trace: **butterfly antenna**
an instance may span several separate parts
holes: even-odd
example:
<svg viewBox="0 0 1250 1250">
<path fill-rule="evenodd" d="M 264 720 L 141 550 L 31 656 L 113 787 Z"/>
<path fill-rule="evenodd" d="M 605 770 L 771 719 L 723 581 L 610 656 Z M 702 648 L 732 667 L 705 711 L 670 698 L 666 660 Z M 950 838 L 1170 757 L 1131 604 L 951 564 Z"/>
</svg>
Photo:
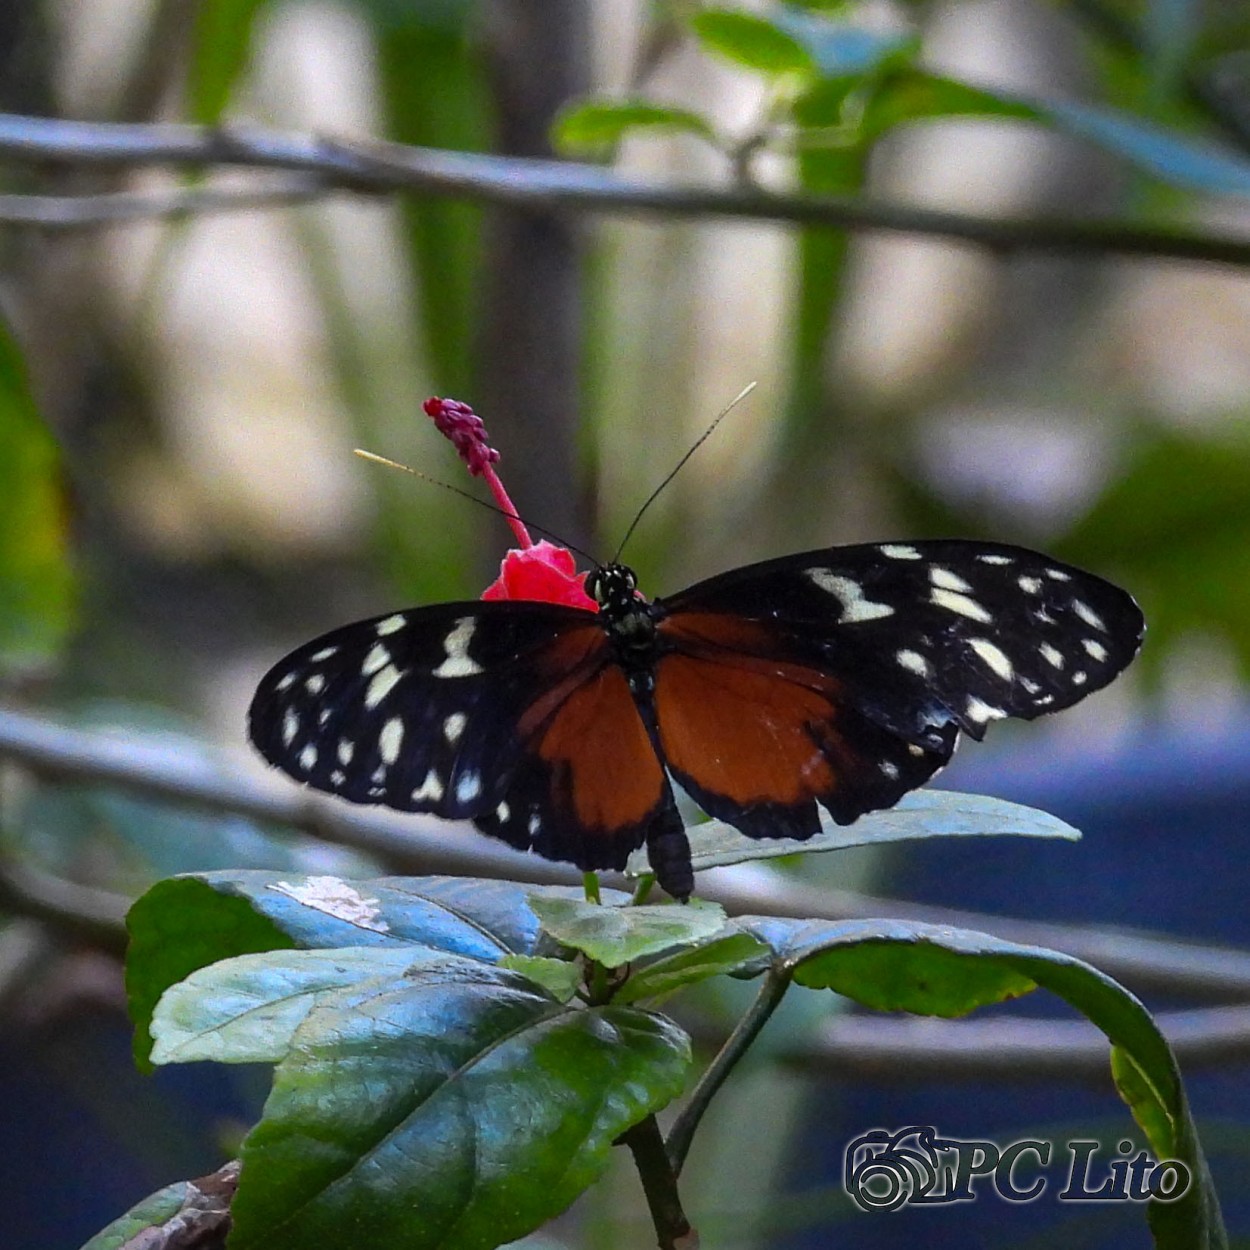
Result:
<svg viewBox="0 0 1250 1250">
<path fill-rule="evenodd" d="M 546 528 L 534 523 L 514 512 L 509 513 L 493 504 L 466 491 L 401 463 L 357 447 L 353 453 L 365 460 L 403 471 L 429 484 L 439 487 L 509 520 L 516 520 L 526 527 L 554 540 L 558 544 L 579 554 L 593 565 L 598 566 L 599 562 L 587 552 Z"/>
<path fill-rule="evenodd" d="M 696 452 L 707 440 L 726 416 L 757 387 L 757 383 L 753 381 L 741 390 L 721 411 L 704 432 L 685 453 L 674 467 L 653 491 L 640 508 L 628 528 L 613 559 L 613 563 L 618 562 L 626 545 L 646 511 Z"/>
</svg>

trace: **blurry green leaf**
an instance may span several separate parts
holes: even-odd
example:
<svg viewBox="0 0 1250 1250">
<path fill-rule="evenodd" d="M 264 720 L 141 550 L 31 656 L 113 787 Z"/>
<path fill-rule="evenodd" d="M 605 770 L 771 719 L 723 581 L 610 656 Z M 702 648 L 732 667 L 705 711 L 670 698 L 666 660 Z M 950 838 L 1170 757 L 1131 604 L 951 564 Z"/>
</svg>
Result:
<svg viewBox="0 0 1250 1250">
<path fill-rule="evenodd" d="M 703 48 L 762 74 L 811 73 L 815 68 L 815 60 L 801 42 L 764 18 L 741 11 L 715 8 L 698 11 L 690 20 L 690 25 Z"/>
<path fill-rule="evenodd" d="M 569 1002 L 574 997 L 583 980 L 582 969 L 573 961 L 526 955 L 506 955 L 499 962 L 499 966 L 519 973 L 543 986 L 558 1002 Z"/>
<path fill-rule="evenodd" d="M 1250 440 L 1236 431 L 1228 438 L 1154 433 L 1137 446 L 1132 457 L 1085 516 L 1052 548 L 1058 557 L 1087 565 L 1122 583 L 1140 601 L 1149 626 L 1142 661 L 1156 672 L 1170 645 L 1188 633 L 1222 634 L 1235 645 L 1245 672 L 1250 673 L 1250 494 Z"/>
<path fill-rule="evenodd" d="M 825 78 L 860 77 L 888 62 L 910 60 L 920 52 L 920 41 L 908 32 L 874 30 L 809 14 L 780 9 L 775 19 L 776 27 L 794 39 L 807 51 L 820 75 Z"/>
<path fill-rule="evenodd" d="M 67 513 L 58 447 L 42 419 L 30 393 L 21 352 L 5 326 L 0 323 L 0 666 L 46 661 L 62 646 L 74 616 L 75 584 L 68 556 Z"/>
<path fill-rule="evenodd" d="M 490 145 L 491 125 L 489 97 L 479 41 L 471 39 L 472 5 L 456 2 L 432 6 L 392 3 L 375 10 L 379 78 L 388 137 L 402 143 L 461 151 L 483 151 Z M 478 206 L 418 196 L 406 196 L 401 203 L 409 227 L 407 241 L 419 292 L 417 301 L 427 361 L 437 393 L 471 397 L 474 391 L 472 369 L 474 321 L 482 247 L 482 209 Z M 401 551 L 412 540 L 400 537 Z"/>
<path fill-rule="evenodd" d="M 861 125 L 866 136 L 876 138 L 902 123 L 930 118 L 968 116 L 1036 121 L 1042 120 L 1036 109 L 1019 100 L 955 80 L 915 70 L 906 70 L 886 76 L 870 96 Z"/>
<path fill-rule="evenodd" d="M 310 1246 L 351 1246 L 356 1250 L 488 1249 L 516 1239 L 565 1209 L 604 1170 L 618 1135 L 680 1094 L 690 1063 L 689 1039 L 666 1019 L 627 1007 L 564 1007 L 514 973 L 467 960 L 450 959 L 390 980 L 379 978 L 322 997 L 296 1031 L 289 1055 L 279 1064 L 263 1118 L 243 1144 L 240 1188 L 233 1205 L 233 1250 L 303 1250 Z"/>
<path fill-rule="evenodd" d="M 1080 840 L 1080 832 L 1049 813 L 988 796 L 924 788 L 905 795 L 893 808 L 864 814 L 851 825 L 839 825 L 820 808 L 821 831 L 809 839 L 750 839 L 723 821 L 713 820 L 687 828 L 695 870 L 803 853 L 834 851 L 856 846 L 939 837 L 1018 836 Z M 649 870 L 643 849 L 630 857 L 628 871 L 635 876 Z"/>
<path fill-rule="evenodd" d="M 907 70 L 889 78 L 874 95 L 864 117 L 864 134 L 875 137 L 902 122 L 942 116 L 977 116 L 1030 120 L 1094 143 L 1166 183 L 1207 193 L 1250 195 L 1250 160 L 1207 140 L 1164 129 L 1130 115 L 1095 106 L 1062 101 L 1048 101 L 977 87 L 948 78 Z"/>
<path fill-rule="evenodd" d="M 664 956 L 635 971 L 614 997 L 614 1001 L 623 1004 L 664 997 L 683 987 L 712 977 L 741 971 L 749 967 L 757 971 L 767 964 L 769 948 L 750 934 L 738 932 L 701 941 L 672 955 Z"/>
<path fill-rule="evenodd" d="M 212 125 L 219 121 L 228 104 L 234 87 L 247 67 L 256 18 L 268 0 L 200 0 L 195 7 L 195 32 L 187 78 L 187 113 L 191 121 Z"/>
<path fill-rule="evenodd" d="M 222 960 L 197 970 L 164 992 L 157 1005 L 150 1028 L 154 1041 L 151 1057 L 154 1064 L 208 1061 L 232 1063 L 277 1062 L 289 1051 L 292 1036 L 318 1001 L 330 991 L 356 986 L 372 978 L 400 978 L 410 969 L 445 957 L 429 948 L 408 946 L 266 951 Z"/>
<path fill-rule="evenodd" d="M 529 901 L 544 930 L 561 943 L 583 952 L 599 963 L 611 968 L 618 967 L 649 954 L 708 937 L 724 928 L 726 915 L 719 905 L 698 900 L 682 905 L 611 906 L 594 904 L 576 899 L 532 895 Z"/>
<path fill-rule="evenodd" d="M 642 100 L 595 100 L 576 105 L 561 111 L 553 126 L 553 142 L 559 150 L 569 153 L 608 154 L 625 135 L 634 130 L 685 131 L 714 142 L 712 129 L 703 118 L 689 110 L 652 104 Z"/>
</svg>

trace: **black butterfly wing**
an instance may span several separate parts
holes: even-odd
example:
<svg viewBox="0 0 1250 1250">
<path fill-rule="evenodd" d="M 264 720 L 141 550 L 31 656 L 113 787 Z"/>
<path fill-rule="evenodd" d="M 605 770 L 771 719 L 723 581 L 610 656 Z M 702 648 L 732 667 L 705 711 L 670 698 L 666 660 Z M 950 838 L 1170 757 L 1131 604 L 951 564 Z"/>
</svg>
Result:
<svg viewBox="0 0 1250 1250">
<path fill-rule="evenodd" d="M 662 747 L 673 772 L 703 807 L 751 836 L 810 836 L 818 827 L 817 801 L 841 823 L 894 803 L 948 761 L 960 730 L 981 739 L 989 722 L 1009 716 L 1028 719 L 1069 706 L 1114 678 L 1135 656 L 1144 629 L 1141 613 L 1129 595 L 1101 579 L 1019 547 L 955 540 L 836 547 L 737 569 L 691 587 L 660 603 L 662 654 L 657 664 L 655 699 Z"/>
<path fill-rule="evenodd" d="M 451 603 L 395 613 L 339 628 L 291 652 L 262 678 L 249 710 L 249 736 L 265 758 L 300 782 L 356 802 L 473 820 L 479 828 L 514 845 L 586 867 L 621 867 L 668 794 L 662 770 L 596 614 L 558 605 L 510 601 Z"/>
</svg>

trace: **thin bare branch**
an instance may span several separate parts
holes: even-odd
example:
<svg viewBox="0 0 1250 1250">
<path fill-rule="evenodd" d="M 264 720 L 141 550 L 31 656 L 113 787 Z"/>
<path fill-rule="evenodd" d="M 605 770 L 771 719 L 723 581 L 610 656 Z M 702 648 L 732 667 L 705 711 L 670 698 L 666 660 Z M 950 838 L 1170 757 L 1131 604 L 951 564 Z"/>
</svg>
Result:
<svg viewBox="0 0 1250 1250">
<path fill-rule="evenodd" d="M 77 783 L 107 783 L 191 806 L 273 822 L 374 856 L 393 871 L 462 874 L 540 883 L 580 884 L 580 874 L 573 869 L 489 843 L 486 839 L 448 834 L 459 827 L 431 818 L 355 807 L 231 763 L 225 755 L 214 763 L 203 748 L 191 750 L 188 742 L 129 732 L 126 736 L 71 728 L 12 710 L 0 710 L 0 755 L 41 776 Z M 1082 958 L 1140 991 L 1174 992 L 1225 1000 L 1250 999 L 1250 952 L 1178 941 L 1164 936 L 1079 925 L 1036 922 L 970 912 L 959 912 L 898 900 L 806 885 L 742 864 L 735 869 L 711 871 L 700 878 L 700 895 L 724 904 L 733 913 L 817 918 L 834 920 L 888 917 L 967 927 L 1026 944 L 1042 945 Z"/>
<path fill-rule="evenodd" d="M 1250 266 L 1250 239 L 1231 233 L 1080 218 L 989 218 L 856 197 L 817 197 L 783 194 L 739 186 L 674 185 L 670 182 L 624 176 L 596 165 L 412 147 L 372 140 L 339 141 L 254 127 L 207 128 L 174 124 L 109 124 L 0 114 L 0 160 L 16 163 L 108 168 L 166 166 L 243 166 L 318 174 L 328 188 L 373 193 L 403 190 L 524 207 L 607 213 L 767 220 L 867 232 L 887 232 L 943 238 L 1002 253 L 1055 252 L 1144 257 Z"/>
<path fill-rule="evenodd" d="M 799 1045 L 773 1052 L 782 1063 L 818 1074 L 922 1082 L 939 1078 L 959 1080 L 1091 1078 L 1106 1081 L 1110 1042 L 1096 1027 L 1085 1021 L 1006 1017 L 961 1020 L 846 1014 L 831 1017 L 816 1034 Z M 1244 1062 L 1250 1055 L 1250 1006 L 1223 1006 L 1154 1014 L 1154 1020 L 1187 1070 Z"/>
<path fill-rule="evenodd" d="M 175 219 L 212 214 L 278 208 L 325 198 L 328 189 L 319 175 L 300 175 L 251 187 L 180 187 L 148 192 L 117 192 L 75 196 L 0 195 L 0 222 L 56 229 L 76 229 L 144 220 Z"/>
</svg>

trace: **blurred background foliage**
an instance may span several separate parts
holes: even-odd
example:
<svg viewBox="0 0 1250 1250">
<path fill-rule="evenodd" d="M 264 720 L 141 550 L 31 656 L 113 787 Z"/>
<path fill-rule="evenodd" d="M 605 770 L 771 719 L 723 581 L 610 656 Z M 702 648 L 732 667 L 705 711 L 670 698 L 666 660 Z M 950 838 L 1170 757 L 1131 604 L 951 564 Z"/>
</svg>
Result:
<svg viewBox="0 0 1250 1250">
<path fill-rule="evenodd" d="M 462 486 L 458 463 L 418 411 L 427 393 L 473 402 L 503 453 L 502 474 L 526 518 L 605 558 L 652 487 L 746 381 L 760 384 L 650 511 L 627 554 L 655 594 L 756 557 L 879 536 L 969 535 L 1037 545 L 1124 583 L 1143 601 L 1151 636 L 1137 673 L 1052 725 L 1025 728 L 1032 750 L 1110 750 L 1148 721 L 1219 733 L 1240 714 L 1250 651 L 1250 286 L 1238 268 L 787 226 L 753 219 L 592 216 L 400 195 L 332 197 L 309 207 L 72 231 L 10 226 L 0 233 L 0 677 L 10 706 L 52 708 L 78 725 L 121 725 L 197 757 L 205 740 L 233 748 L 229 769 L 256 768 L 241 752 L 243 710 L 259 673 L 287 648 L 341 622 L 399 604 L 478 594 L 509 540 L 503 521 L 442 492 L 351 457 L 361 445 Z M 85 120 L 263 125 L 460 150 L 604 160 L 638 177 L 844 196 L 950 210 L 982 222 L 1063 218 L 1250 234 L 1250 21 L 1244 7 L 1185 0 L 866 0 L 717 7 L 676 0 L 31 0 L 0 8 L 0 111 Z M 5 817 L 9 853 L 70 877 L 127 891 L 162 873 L 222 864 L 350 868 L 356 860 L 251 824 L 23 776 L 11 778 Z M 15 925 L 0 934 L 1 996 L 16 1010 L 4 1044 L 26 1064 L 35 1038 L 65 1081 L 33 1113 L 37 1130 L 73 1085 L 107 1149 L 133 1101 L 79 1079 L 115 1041 L 81 1025 L 84 1009 L 116 1024 L 116 972 Z M 237 172 L 109 172 L 12 164 L 3 191 L 70 194 L 242 180 Z M 154 1182 L 196 1156 L 142 1118 Z M 728 1132 L 719 1184 L 768 1170 Z M 33 1213 L 24 1245 L 54 1244 L 60 1227 Z M 872 881 L 875 860 L 862 856 L 839 880 Z M 616 1224 L 582 1244 L 631 1244 Z"/>
</svg>

